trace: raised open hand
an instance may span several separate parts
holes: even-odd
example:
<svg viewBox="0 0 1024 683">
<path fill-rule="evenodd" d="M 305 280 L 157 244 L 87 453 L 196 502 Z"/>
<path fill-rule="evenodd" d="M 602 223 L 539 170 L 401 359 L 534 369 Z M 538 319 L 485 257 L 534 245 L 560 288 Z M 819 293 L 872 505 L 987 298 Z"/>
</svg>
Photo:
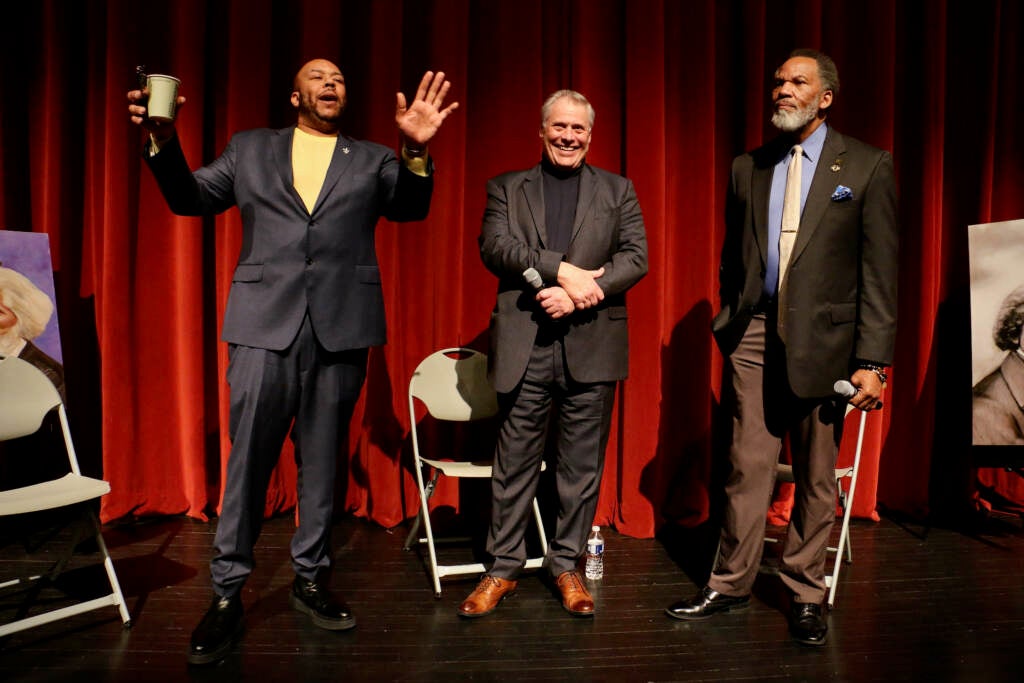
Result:
<svg viewBox="0 0 1024 683">
<path fill-rule="evenodd" d="M 436 133 L 447 116 L 460 105 L 456 101 L 444 108 L 444 100 L 451 86 L 444 73 L 427 71 L 422 78 L 413 102 L 407 106 L 405 95 L 399 91 L 396 96 L 396 122 L 407 146 L 423 149 Z"/>
</svg>

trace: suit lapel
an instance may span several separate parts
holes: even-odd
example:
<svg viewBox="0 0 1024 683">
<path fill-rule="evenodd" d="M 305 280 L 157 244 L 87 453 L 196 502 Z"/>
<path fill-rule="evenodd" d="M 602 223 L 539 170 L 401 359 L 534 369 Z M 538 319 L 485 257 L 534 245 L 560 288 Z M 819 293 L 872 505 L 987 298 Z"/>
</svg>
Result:
<svg viewBox="0 0 1024 683">
<path fill-rule="evenodd" d="M 294 179 L 291 158 L 291 150 L 295 127 L 283 129 L 277 130 L 271 144 L 277 171 L 287 192 L 297 206 L 301 211 L 306 212 L 305 205 L 294 187 Z"/>
<path fill-rule="evenodd" d="M 349 138 L 339 135 L 328 171 L 314 207 L 312 214 L 315 214 L 341 177 L 348 169 L 355 155 L 352 152 L 355 143 Z"/>
<path fill-rule="evenodd" d="M 779 159 L 781 145 L 773 142 L 753 154 L 753 169 L 751 181 L 751 188 L 752 216 L 754 237 L 758 246 L 762 265 L 767 264 L 768 252 L 768 237 L 769 231 L 768 222 L 770 192 L 774 168 Z"/>
<path fill-rule="evenodd" d="M 840 183 L 842 178 L 842 171 L 832 171 L 834 165 L 842 169 L 844 155 L 846 150 L 842 136 L 829 126 L 826 137 L 803 210 L 792 257 L 794 262 L 806 246 L 821 220 L 831 200 L 831 194 L 836 185 Z"/>
<path fill-rule="evenodd" d="M 579 179 L 578 198 L 575 213 L 572 235 L 570 239 L 570 244 L 575 240 L 586 221 L 587 216 L 596 195 L 597 188 L 596 173 L 588 166 L 585 165 Z"/>
<path fill-rule="evenodd" d="M 545 209 L 543 198 L 543 185 L 541 175 L 541 167 L 538 165 L 526 173 L 522 187 L 523 194 L 542 247 L 546 246 L 548 238 L 546 230 Z"/>
<path fill-rule="evenodd" d="M 754 170 L 752 181 L 752 205 L 755 209 L 753 219 L 754 236 L 759 248 L 762 264 L 767 264 L 768 244 L 768 212 L 770 188 L 772 179 L 772 166 L 764 167 L 757 166 Z"/>
</svg>

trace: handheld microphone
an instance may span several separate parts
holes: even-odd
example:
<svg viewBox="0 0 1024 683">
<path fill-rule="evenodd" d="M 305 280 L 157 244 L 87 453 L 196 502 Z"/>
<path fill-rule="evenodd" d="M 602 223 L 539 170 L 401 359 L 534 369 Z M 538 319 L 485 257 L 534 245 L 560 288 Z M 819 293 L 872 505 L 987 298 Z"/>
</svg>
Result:
<svg viewBox="0 0 1024 683">
<path fill-rule="evenodd" d="M 838 380 L 833 384 L 833 389 L 836 394 L 842 398 L 849 399 L 855 396 L 858 391 L 858 389 L 847 380 Z"/>
<path fill-rule="evenodd" d="M 526 282 L 532 286 L 536 290 L 542 289 L 544 285 L 541 277 L 538 271 L 535 268 L 531 267 L 523 271 L 522 275 Z"/>
<path fill-rule="evenodd" d="M 847 380 L 837 380 L 833 386 L 833 390 L 838 396 L 848 400 L 856 395 L 859 390 Z M 882 401 L 878 401 L 875 408 L 882 409 Z"/>
</svg>

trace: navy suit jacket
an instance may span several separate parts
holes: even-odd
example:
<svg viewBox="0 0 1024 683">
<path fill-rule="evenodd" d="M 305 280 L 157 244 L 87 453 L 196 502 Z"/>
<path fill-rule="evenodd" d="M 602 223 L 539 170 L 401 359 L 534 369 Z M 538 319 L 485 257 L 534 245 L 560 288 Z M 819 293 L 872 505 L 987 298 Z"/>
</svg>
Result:
<svg viewBox="0 0 1024 683">
<path fill-rule="evenodd" d="M 172 211 L 180 215 L 210 215 L 237 205 L 242 216 L 242 244 L 224 315 L 222 339 L 230 343 L 274 350 L 284 350 L 295 338 L 307 310 L 318 340 L 329 352 L 380 345 L 386 342 L 385 316 L 380 276 L 375 247 L 375 228 L 380 216 L 396 221 L 422 220 L 428 214 L 433 180 L 407 171 L 390 149 L 378 144 L 339 136 L 323 187 L 311 213 L 293 187 L 291 152 L 294 127 L 276 130 L 258 129 L 235 134 L 219 158 L 192 174 L 176 137 L 155 155 L 144 154 Z"/>
<path fill-rule="evenodd" d="M 832 396 L 834 381 L 848 378 L 856 359 L 889 365 L 893 359 L 897 309 L 898 214 L 892 155 L 841 134 L 829 127 L 801 217 L 787 278 L 786 353 L 789 384 L 796 395 L 807 398 Z M 721 309 L 711 325 L 722 352 L 728 355 L 738 343 L 761 299 L 767 263 L 768 207 L 773 167 L 792 143 L 779 139 L 736 159 L 733 163 L 720 272 Z M 833 197 L 841 184 L 851 191 Z"/>
<path fill-rule="evenodd" d="M 488 181 L 488 200 L 479 241 L 481 256 L 486 267 L 499 278 L 497 299 L 490 323 L 490 377 L 498 392 L 512 392 L 524 375 L 541 321 L 549 319 L 535 300 L 536 291 L 525 283 L 522 274 L 526 268 L 536 268 L 547 286 L 556 284 L 558 267 L 562 260 L 587 270 L 605 267 L 605 274 L 597 280 L 606 298 L 594 308 L 574 312 L 565 319 L 564 347 L 568 371 L 574 380 L 587 383 L 617 381 L 628 375 L 628 331 L 625 292 L 645 275 L 648 267 L 646 238 L 643 218 L 632 183 L 624 177 L 587 165 L 582 169 L 572 234 L 565 255 L 548 249 L 541 165 L 529 169 L 505 174 Z"/>
</svg>

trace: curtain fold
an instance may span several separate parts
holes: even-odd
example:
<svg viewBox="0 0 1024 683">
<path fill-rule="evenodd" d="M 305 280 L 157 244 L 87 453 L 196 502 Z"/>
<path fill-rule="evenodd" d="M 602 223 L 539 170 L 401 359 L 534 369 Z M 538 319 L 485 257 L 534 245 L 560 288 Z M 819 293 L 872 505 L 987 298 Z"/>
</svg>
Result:
<svg viewBox="0 0 1024 683">
<path fill-rule="evenodd" d="M 112 482 L 101 511 L 104 521 L 129 515 L 184 514 L 203 520 L 217 511 L 229 446 L 225 344 L 219 341 L 220 321 L 240 245 L 240 217 L 236 208 L 214 218 L 184 218 L 171 215 L 141 157 L 142 138 L 125 111 L 136 64 L 178 76 L 187 100 L 176 125 L 193 168 L 214 159 L 237 130 L 294 123 L 288 100 L 293 74 L 306 59 L 323 56 L 337 62 L 345 74 L 349 98 L 344 133 L 395 146 L 395 91 L 412 95 L 424 70 L 445 70 L 459 105 L 430 147 L 438 169 L 430 217 L 419 224 L 380 223 L 377 234 L 390 341 L 370 353 L 366 388 L 353 418 L 338 506 L 390 528 L 416 512 L 405 392 L 408 378 L 420 359 L 439 347 L 465 345 L 484 350 L 496 282 L 479 261 L 477 239 L 488 177 L 538 162 L 539 104 L 553 90 L 568 86 L 587 94 L 598 111 L 589 161 L 633 180 L 644 213 L 650 248 L 650 274 L 629 293 L 631 377 L 620 386 L 596 522 L 635 536 L 652 536 L 666 522 L 693 526 L 708 520 L 721 450 L 716 442 L 722 363 L 708 328 L 717 304 L 717 268 L 731 158 L 768 140 L 770 74 L 793 47 L 818 47 L 836 59 L 843 82 L 829 124 L 894 154 L 901 198 L 900 308 L 896 358 L 884 411 L 870 420 L 855 515 L 875 518 L 878 506 L 919 514 L 971 504 L 967 224 L 1024 218 L 1022 108 L 1021 4 L 1012 0 L 861 2 L 726 0 L 500 0 L 375 0 L 188 0 L 159 4 L 46 0 L 19 5 L 0 29 L 3 88 L 0 92 L 0 227 L 49 233 L 53 253 L 72 420 L 87 467 Z M 267 497 L 267 515 L 292 511 L 297 470 L 287 443 Z M 1024 488 L 1014 478 L 984 470 L 981 481 L 1012 499 L 1024 500 Z M 457 506 L 458 490 L 442 486 L 436 504 Z"/>
</svg>

